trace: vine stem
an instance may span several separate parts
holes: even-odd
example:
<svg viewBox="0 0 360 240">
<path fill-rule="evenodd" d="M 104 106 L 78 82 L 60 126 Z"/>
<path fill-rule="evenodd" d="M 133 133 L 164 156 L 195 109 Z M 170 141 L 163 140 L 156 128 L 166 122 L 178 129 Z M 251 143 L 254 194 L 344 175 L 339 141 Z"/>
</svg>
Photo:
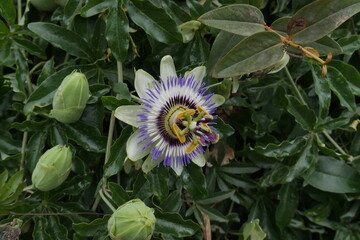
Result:
<svg viewBox="0 0 360 240">
<path fill-rule="evenodd" d="M 113 139 L 113 135 L 115 126 L 115 118 L 114 111 L 112 111 L 110 118 L 108 134 L 104 161 L 104 165 L 107 163 L 110 157 L 110 152 Z M 117 64 L 118 77 L 117 81 L 118 83 L 122 83 L 123 81 L 123 68 L 122 63 L 118 61 Z M 101 188 L 99 192 L 101 194 L 97 196 L 92 207 L 92 210 L 95 210 L 97 207 L 99 203 L 100 199 L 100 196 L 104 201 L 104 198 L 100 195 L 103 194 Z M 102 187 L 106 186 L 107 181 L 104 177 L 102 180 Z M 116 94 L 116 98 L 118 98 L 121 96 L 118 94 Z"/>
<path fill-rule="evenodd" d="M 295 94 L 300 101 L 303 105 L 307 105 L 307 104 L 301 95 L 301 94 L 295 83 L 294 79 L 292 77 L 287 67 L 285 66 L 284 68 L 285 72 Z M 323 129 L 322 133 L 335 147 L 341 154 L 346 155 L 348 154 L 337 144 L 337 142 L 324 130 Z"/>
<path fill-rule="evenodd" d="M 105 196 L 102 190 L 102 188 L 99 192 L 99 194 L 101 198 L 110 209 L 114 212 L 117 210 L 114 208 L 114 207 Z"/>
</svg>

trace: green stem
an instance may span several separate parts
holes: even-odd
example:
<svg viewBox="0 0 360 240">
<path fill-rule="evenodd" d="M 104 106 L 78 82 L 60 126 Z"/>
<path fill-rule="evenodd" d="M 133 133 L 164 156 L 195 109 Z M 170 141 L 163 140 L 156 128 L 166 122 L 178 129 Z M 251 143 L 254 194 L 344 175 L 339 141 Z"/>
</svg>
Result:
<svg viewBox="0 0 360 240">
<path fill-rule="evenodd" d="M 294 81 L 287 67 L 285 65 L 284 69 L 289 81 L 289 82 L 291 85 L 294 93 L 303 105 L 307 105 L 307 104 L 303 98 Z M 336 142 L 325 130 L 321 132 L 323 133 L 323 135 L 330 141 L 341 154 L 347 155 L 347 154 Z"/>
<path fill-rule="evenodd" d="M 219 83 L 215 83 L 207 86 L 206 88 L 209 88 L 221 85 L 223 83 L 221 82 L 217 82 Z"/>
<path fill-rule="evenodd" d="M 17 0 L 17 13 L 18 11 L 17 15 L 17 19 L 18 25 L 20 25 L 22 16 L 22 2 L 21 0 Z"/>
<path fill-rule="evenodd" d="M 292 77 L 287 67 L 285 65 L 284 69 L 287 76 L 290 84 L 291 84 L 292 88 L 292 89 L 294 92 L 294 93 L 298 98 L 303 105 L 307 105 L 301 94 L 296 85 L 295 82 Z"/>
<path fill-rule="evenodd" d="M 105 153 L 104 164 L 105 166 L 110 157 L 110 152 L 113 139 L 113 135 L 115 126 L 115 120 L 114 111 L 112 111 L 110 119 L 108 135 L 107 140 L 106 151 Z M 118 83 L 122 83 L 123 81 L 123 69 L 122 64 L 121 62 L 117 62 L 118 78 Z M 94 202 L 93 207 L 92 205 L 92 210 L 95 210 L 97 207 L 99 203 L 99 198 L 102 197 L 98 195 Z M 102 187 L 106 186 L 107 181 L 104 177 L 102 180 L 103 182 Z M 118 98 L 121 96 L 118 94 L 117 93 L 116 98 Z"/>
<path fill-rule="evenodd" d="M 99 192 L 99 194 L 101 198 L 110 209 L 114 212 L 117 210 L 114 208 L 114 207 L 108 200 L 103 193 L 102 188 Z"/>
</svg>

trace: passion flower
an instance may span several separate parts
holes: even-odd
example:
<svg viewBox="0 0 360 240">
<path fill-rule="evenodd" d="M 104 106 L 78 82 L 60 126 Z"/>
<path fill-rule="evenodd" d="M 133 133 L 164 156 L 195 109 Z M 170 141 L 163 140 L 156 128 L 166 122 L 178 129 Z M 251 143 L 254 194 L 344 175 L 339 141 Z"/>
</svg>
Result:
<svg viewBox="0 0 360 240">
<path fill-rule="evenodd" d="M 108 229 L 109 235 L 112 239 L 117 240 L 146 240 L 151 239 L 155 226 L 155 221 L 154 210 L 146 206 L 142 201 L 138 199 L 134 199 L 122 205 L 113 213 L 108 222 Z"/>
<path fill-rule="evenodd" d="M 115 116 L 122 121 L 138 128 L 139 130 L 133 133 L 127 141 L 126 149 L 129 160 L 136 161 L 148 155 L 143 166 L 153 167 L 158 163 L 163 162 L 163 165 L 172 167 L 179 176 L 182 172 L 183 166 L 188 164 L 192 161 L 200 166 L 204 166 L 205 160 L 203 155 L 204 149 L 209 143 L 217 143 L 219 136 L 212 125 L 216 108 L 224 102 L 224 98 L 220 95 L 206 94 L 207 89 L 202 81 L 205 75 L 205 67 L 201 66 L 196 68 L 182 76 L 177 76 L 174 65 L 173 60 L 170 56 L 166 56 L 161 60 L 160 69 L 160 82 L 156 81 L 151 75 L 142 70 L 135 71 L 135 88 L 141 100 L 142 105 L 131 105 L 118 107 L 115 112 Z M 150 170 L 143 168 L 144 172 Z"/>
<path fill-rule="evenodd" d="M 52 105 L 53 108 L 50 113 L 50 116 L 55 118 L 58 121 L 64 123 L 73 123 L 79 120 L 86 106 L 86 104 L 89 98 L 89 88 L 88 81 L 85 75 L 82 73 L 74 71 L 70 75 L 66 76 L 60 85 L 55 94 Z"/>
<path fill-rule="evenodd" d="M 33 172 L 32 177 L 32 182 L 34 187 L 42 191 L 48 191 L 53 189 L 61 185 L 66 179 L 69 175 L 72 163 L 72 153 L 69 147 L 58 145 L 46 151 L 39 159 Z"/>
</svg>

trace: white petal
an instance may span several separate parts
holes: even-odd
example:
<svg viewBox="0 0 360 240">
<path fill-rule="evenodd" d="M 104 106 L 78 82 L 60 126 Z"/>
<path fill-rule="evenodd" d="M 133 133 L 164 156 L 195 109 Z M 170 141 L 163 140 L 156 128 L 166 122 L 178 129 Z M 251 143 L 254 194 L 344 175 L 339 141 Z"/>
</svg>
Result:
<svg viewBox="0 0 360 240">
<path fill-rule="evenodd" d="M 179 166 L 177 167 L 172 167 L 172 168 L 178 176 L 180 176 L 183 170 L 183 166 Z"/>
<path fill-rule="evenodd" d="M 155 167 L 158 165 L 158 160 L 154 160 L 153 162 L 152 157 L 152 156 L 150 153 L 149 155 L 146 159 L 142 165 L 142 171 L 147 174 L 149 172 Z"/>
<path fill-rule="evenodd" d="M 217 94 L 214 94 L 210 99 L 210 101 L 215 103 L 216 104 L 212 107 L 217 107 L 221 105 L 225 102 L 225 98 L 221 95 Z"/>
<path fill-rule="evenodd" d="M 160 76 L 163 81 L 165 81 L 169 78 L 167 77 L 177 77 L 176 72 L 176 71 L 173 60 L 171 56 L 167 55 L 162 58 L 160 65 Z"/>
<path fill-rule="evenodd" d="M 140 123 L 140 118 L 136 115 L 144 112 L 142 110 L 140 105 L 123 105 L 125 106 L 121 106 L 116 109 L 114 114 L 116 118 L 126 123 L 135 127 L 142 125 L 141 121 Z"/>
<path fill-rule="evenodd" d="M 136 131 L 130 136 L 126 144 L 126 150 L 128 158 L 133 161 L 136 161 L 143 158 L 144 157 L 149 154 L 150 151 L 152 147 L 153 147 L 151 143 L 147 148 L 143 149 L 144 146 L 148 143 L 150 139 L 148 139 L 144 141 L 139 144 L 139 142 L 141 139 L 139 138 L 140 134 L 139 131 Z"/>
<path fill-rule="evenodd" d="M 134 86 L 135 84 L 135 89 L 137 93 L 140 98 L 148 98 L 148 96 L 146 93 L 146 89 L 152 89 L 155 85 L 156 80 L 149 74 L 145 71 L 141 69 L 135 72 L 135 79 Z"/>
<path fill-rule="evenodd" d="M 203 167 L 204 166 L 206 162 L 205 158 L 203 154 L 198 154 L 194 159 L 193 157 L 192 162 L 199 166 L 199 167 Z"/>
<path fill-rule="evenodd" d="M 192 70 L 185 73 L 184 76 L 185 77 L 189 76 L 194 75 L 194 79 L 200 82 L 202 82 L 205 76 L 206 72 L 206 67 L 204 66 L 200 66 L 198 67 L 197 67 Z"/>
</svg>

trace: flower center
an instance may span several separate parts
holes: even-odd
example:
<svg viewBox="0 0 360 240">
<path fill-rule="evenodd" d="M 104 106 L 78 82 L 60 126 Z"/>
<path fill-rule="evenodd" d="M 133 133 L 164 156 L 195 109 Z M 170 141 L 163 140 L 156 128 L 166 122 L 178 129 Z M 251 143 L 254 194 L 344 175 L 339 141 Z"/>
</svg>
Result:
<svg viewBox="0 0 360 240">
<path fill-rule="evenodd" d="M 205 109 L 198 105 L 195 109 L 178 108 L 174 111 L 173 111 L 169 122 L 172 131 L 181 143 L 185 143 L 187 134 L 190 133 L 192 140 L 186 150 L 186 153 L 190 153 L 194 151 L 199 145 L 206 146 L 207 142 L 216 143 L 219 138 L 218 134 L 212 133 L 211 128 L 206 124 L 213 120 L 213 116 L 208 113 Z"/>
<path fill-rule="evenodd" d="M 176 105 L 172 107 L 166 115 L 164 119 L 165 121 L 165 129 L 169 135 L 173 137 L 173 138 L 177 138 L 177 136 L 175 132 L 173 130 L 171 126 L 176 120 L 177 115 L 182 112 L 186 110 L 188 108 L 182 105 Z"/>
</svg>

